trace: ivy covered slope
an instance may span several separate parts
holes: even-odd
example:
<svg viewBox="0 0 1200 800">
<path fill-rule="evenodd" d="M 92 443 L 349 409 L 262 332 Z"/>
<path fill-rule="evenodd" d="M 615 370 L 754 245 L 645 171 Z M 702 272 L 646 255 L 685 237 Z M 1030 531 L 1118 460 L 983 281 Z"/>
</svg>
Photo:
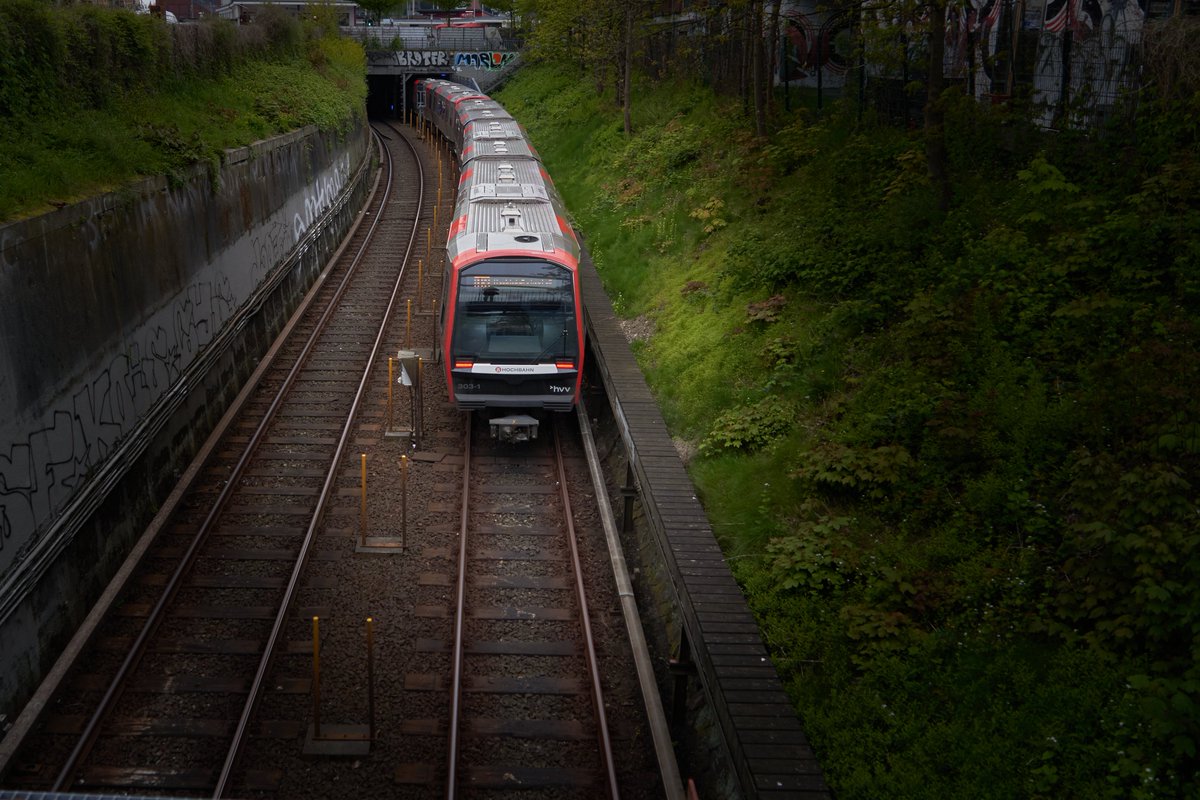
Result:
<svg viewBox="0 0 1200 800">
<path fill-rule="evenodd" d="M 764 143 L 740 111 L 695 86 L 636 86 L 633 137 L 626 141 L 618 109 L 561 69 L 532 67 L 508 85 L 501 98 L 529 128 L 579 223 L 621 315 L 652 320 L 655 334 L 634 347 L 681 446 L 727 556 L 744 587 L 832 785 L 842 798 L 1101 798 L 1198 796 L 1196 747 L 1200 739 L 1200 355 L 1200 170 L 1196 98 L 1170 108 L 1142 106 L 1134 126 L 1088 140 L 1067 134 L 1048 136 L 963 101 L 948 113 L 947 132 L 955 202 L 942 215 L 926 177 L 923 143 L 913 134 L 852 116 L 796 114 Z"/>
<path fill-rule="evenodd" d="M 268 7 L 254 25 L 242 27 L 217 19 L 197 25 L 168 25 L 157 18 L 89 4 L 56 6 L 35 0 L 0 0 L 0 222 L 27 216 L 70 201 L 119 187 L 137 176 L 181 176 L 197 162 L 218 163 L 224 150 L 313 123 L 328 130 L 342 130 L 363 113 L 366 92 L 364 55 L 356 43 L 338 38 L 332 6 L 318 6 L 316 17 L 303 23 Z"/>
</svg>

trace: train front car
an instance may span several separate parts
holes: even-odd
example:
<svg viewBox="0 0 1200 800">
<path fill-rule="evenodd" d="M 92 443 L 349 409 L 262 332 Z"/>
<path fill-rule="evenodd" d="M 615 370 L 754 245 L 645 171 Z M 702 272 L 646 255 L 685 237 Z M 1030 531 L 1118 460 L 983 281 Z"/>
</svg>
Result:
<svg viewBox="0 0 1200 800">
<path fill-rule="evenodd" d="M 539 411 L 572 411 L 580 389 L 583 354 L 583 332 L 578 275 L 579 247 L 561 201 L 532 150 L 522 142 L 516 123 L 479 118 L 468 123 L 464 130 L 462 177 L 447 246 L 448 271 L 444 293 L 439 344 L 451 400 L 461 409 L 499 411 L 504 415 L 491 418 L 493 436 L 516 441 L 536 437 Z"/>
</svg>

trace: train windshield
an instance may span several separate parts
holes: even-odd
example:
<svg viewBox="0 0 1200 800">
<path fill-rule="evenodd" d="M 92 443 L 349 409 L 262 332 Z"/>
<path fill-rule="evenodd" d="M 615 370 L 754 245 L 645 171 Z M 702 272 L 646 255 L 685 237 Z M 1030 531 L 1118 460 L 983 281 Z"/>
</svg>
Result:
<svg viewBox="0 0 1200 800">
<path fill-rule="evenodd" d="M 558 265 L 539 261 L 491 261 L 465 268 L 460 275 L 452 344 L 452 355 L 485 363 L 500 362 L 539 363 L 561 359 L 577 359 L 578 348 L 572 272 Z"/>
</svg>

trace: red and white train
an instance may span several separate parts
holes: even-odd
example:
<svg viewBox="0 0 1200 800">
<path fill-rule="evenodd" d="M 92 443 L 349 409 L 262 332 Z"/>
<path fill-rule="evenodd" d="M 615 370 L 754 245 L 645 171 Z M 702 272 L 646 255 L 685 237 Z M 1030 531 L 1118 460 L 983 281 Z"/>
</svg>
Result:
<svg viewBox="0 0 1200 800">
<path fill-rule="evenodd" d="M 493 433 L 504 438 L 535 438 L 538 411 L 572 411 L 580 390 L 584 352 L 584 335 L 578 270 L 580 247 L 561 200 L 523 128 L 495 100 L 461 85 L 438 78 L 417 81 L 417 112 L 453 144 L 460 166 L 459 187 L 447 240 L 447 263 L 440 307 L 438 349 L 451 400 L 463 410 L 500 410 L 509 415 L 493 421 Z"/>
</svg>

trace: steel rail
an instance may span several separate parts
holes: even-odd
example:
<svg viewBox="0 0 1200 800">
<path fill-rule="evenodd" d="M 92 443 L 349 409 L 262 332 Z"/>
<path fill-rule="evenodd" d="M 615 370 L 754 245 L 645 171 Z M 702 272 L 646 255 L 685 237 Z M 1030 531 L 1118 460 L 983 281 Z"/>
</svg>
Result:
<svg viewBox="0 0 1200 800">
<path fill-rule="evenodd" d="M 93 638 L 98 626 L 109 612 L 165 523 L 176 512 L 182 498 L 194 485 L 199 472 L 245 405 L 246 401 L 279 353 L 282 343 L 312 306 L 321 285 L 334 269 L 365 216 L 358 213 L 346 237 L 331 256 L 278 336 L 210 434 L 118 570 L 115 576 L 57 659 L 47 676 L 21 712 L 8 734 L 0 740 L 0 782 L 4 779 L 14 758 L 62 685 L 67 674 Z M 346 203 L 340 200 L 317 224 L 313 225 L 284 261 L 291 266 L 316 235 Z M 261 286 L 242 307 L 254 309 L 248 313 L 235 315 L 226 326 L 241 327 L 249 316 L 257 313 L 267 292 Z M 377 174 L 367 197 L 368 204 L 373 208 L 379 182 Z M 218 355 L 226 352 L 229 348 L 217 342 L 225 335 L 220 333 L 205 352 L 216 346 Z M 368 168 L 369 159 L 364 159 L 353 182 Z M 280 279 L 268 279 L 268 285 L 274 289 L 280 283 Z"/>
<path fill-rule="evenodd" d="M 448 746 L 447 784 L 445 796 L 448 800 L 455 800 L 457 789 L 457 770 L 459 731 L 459 715 L 462 697 L 461 687 L 464 651 L 465 597 L 466 588 L 467 542 L 471 454 L 472 416 L 468 411 L 465 418 L 463 483 L 460 536 L 456 589 L 456 610 L 454 624 L 454 640 Z"/>
<path fill-rule="evenodd" d="M 595 645 L 591 627 L 581 562 L 579 554 L 559 437 L 554 435 L 554 443 L 557 478 L 564 515 L 584 644 L 584 655 L 588 668 L 592 703 L 598 731 L 598 743 L 607 788 L 606 797 L 617 800 L 620 796 L 610 735 L 608 729 Z M 448 743 L 446 799 L 453 800 L 457 797 L 458 747 L 460 736 L 460 712 L 462 701 L 462 678 L 464 654 L 465 600 L 467 573 L 469 499 L 472 425 L 469 412 L 466 421 L 462 498 L 456 588 L 456 602 Z"/>
<path fill-rule="evenodd" d="M 225 796 L 244 745 L 251 720 L 258 703 L 277 646 L 293 602 L 309 552 L 322 522 L 327 504 L 336 484 L 342 458 L 352 434 L 359 407 L 365 394 L 390 321 L 399 296 L 407 265 L 411 256 L 419 229 L 424 200 L 424 170 L 416 149 L 408 137 L 402 134 L 399 138 L 411 152 L 416 166 L 419 192 L 409 240 L 384 313 L 338 442 L 278 612 L 262 656 L 212 797 L 216 799 Z M 383 150 L 387 156 L 389 192 L 385 192 L 380 208 L 386 207 L 394 172 L 390 150 L 384 145 Z M 385 214 L 379 213 L 356 257 L 356 262 L 366 248 L 378 222 Z M 382 135 L 373 129 L 373 133 L 382 140 Z"/>
<path fill-rule="evenodd" d="M 565 517 L 566 535 L 570 551 L 586 659 L 590 678 L 594 711 L 597 722 L 602 763 L 605 771 L 609 797 L 616 800 L 620 797 L 611 742 L 604 706 L 600 674 L 593 635 L 591 627 L 584 578 L 579 553 L 560 440 L 559 429 L 560 425 L 555 416 L 553 427 L 553 438 L 560 497 Z"/>
<path fill-rule="evenodd" d="M 72 781 L 80 762 L 86 759 L 97 739 L 100 727 L 122 694 L 129 676 L 140 663 L 150 638 L 155 634 L 185 577 L 189 573 L 197 554 L 234 491 L 243 473 L 300 372 L 303 364 L 319 337 L 350 282 L 381 215 L 377 214 L 347 272 L 257 428 L 251 436 L 225 484 L 168 581 L 96 708 L 56 778 L 52 791 L 64 792 Z M 386 204 L 391 181 L 379 203 L 381 208 Z"/>
<path fill-rule="evenodd" d="M 575 406 L 598 509 L 600 512 L 611 563 L 633 656 L 662 780 L 665 800 L 685 800 L 685 792 L 674 750 L 671 733 L 664 711 L 631 579 L 621 543 L 584 401 L 581 397 Z"/>
</svg>

